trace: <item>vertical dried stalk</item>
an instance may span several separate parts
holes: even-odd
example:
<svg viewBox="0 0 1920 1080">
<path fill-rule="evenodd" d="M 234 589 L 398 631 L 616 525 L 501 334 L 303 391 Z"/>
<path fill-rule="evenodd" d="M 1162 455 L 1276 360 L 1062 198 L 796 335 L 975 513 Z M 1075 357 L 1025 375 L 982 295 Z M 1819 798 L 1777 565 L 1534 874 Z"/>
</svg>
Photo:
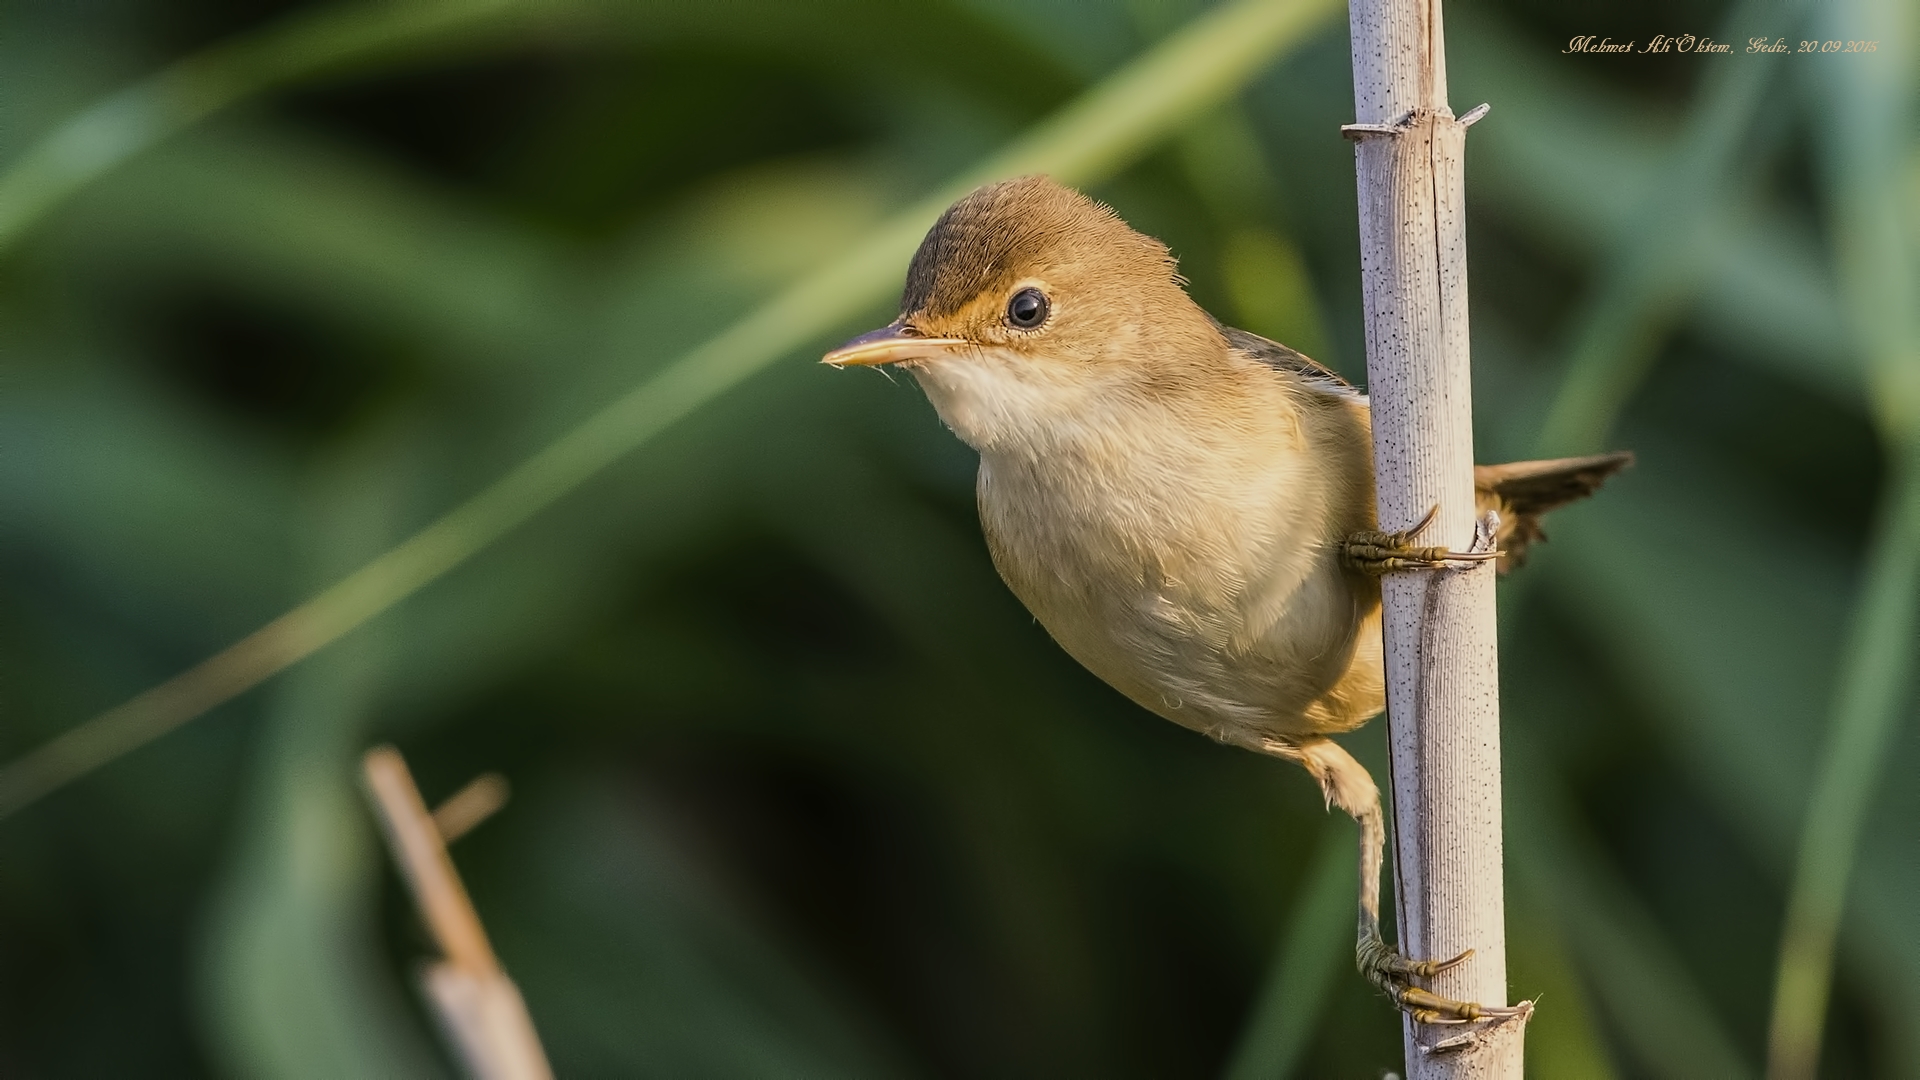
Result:
<svg viewBox="0 0 1920 1080">
<path fill-rule="evenodd" d="M 1356 148 L 1369 385 L 1381 528 L 1410 528 L 1436 506 L 1439 512 L 1419 542 L 1466 550 L 1475 536 L 1463 177 L 1464 132 L 1481 110 L 1457 120 L 1448 107 L 1440 0 L 1350 0 L 1357 123 L 1346 128 Z M 1414 958 L 1446 958 L 1472 948 L 1472 960 L 1435 978 L 1433 990 L 1452 998 L 1502 1006 L 1506 996 L 1494 567 L 1484 562 L 1472 569 L 1392 574 L 1383 583 L 1384 615 L 1401 948 Z M 1405 1026 L 1409 1079 L 1521 1076 L 1522 1021 L 1469 1029 L 1421 1026 Z"/>
<path fill-rule="evenodd" d="M 425 991 L 469 1073 L 480 1080 L 552 1080 L 553 1075 L 519 991 L 500 966 L 474 908 L 444 846 L 441 830 L 427 809 L 400 754 L 390 746 L 370 750 L 362 760 L 365 779 L 393 855 L 408 882 L 424 921 L 446 958 L 429 966 L 423 976 Z"/>
</svg>

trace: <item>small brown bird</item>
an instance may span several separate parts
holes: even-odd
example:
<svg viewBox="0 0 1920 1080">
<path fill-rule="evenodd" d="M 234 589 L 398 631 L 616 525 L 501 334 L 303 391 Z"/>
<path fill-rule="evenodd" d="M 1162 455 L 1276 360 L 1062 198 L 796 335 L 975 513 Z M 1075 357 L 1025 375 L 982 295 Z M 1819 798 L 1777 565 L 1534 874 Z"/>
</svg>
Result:
<svg viewBox="0 0 1920 1080">
<path fill-rule="evenodd" d="M 1378 791 L 1366 770 L 1328 736 L 1354 729 L 1382 710 L 1385 698 L 1378 575 L 1393 570 L 1436 569 L 1497 557 L 1516 564 L 1540 532 L 1541 513 L 1587 495 L 1631 459 L 1625 454 L 1478 468 L 1475 482 L 1494 542 L 1469 553 L 1411 545 L 1414 531 L 1384 534 L 1377 527 L 1367 398 L 1334 373 L 1284 345 L 1221 324 L 1189 298 L 1167 246 L 1130 228 L 1112 210 L 1043 177 L 1026 177 L 978 189 L 945 211 L 909 264 L 899 319 L 826 355 L 834 366 L 893 364 L 912 372 L 947 426 L 979 453 L 978 506 L 993 562 L 1007 584 L 1070 655 L 1145 709 L 1216 739 L 1301 764 L 1361 827 L 1359 967 L 1404 1009 L 1425 1020 L 1463 1022 L 1501 1012 L 1440 997 L 1411 983 L 1461 961 L 1409 961 L 1384 944 L 1379 931 L 1378 891 L 1384 832 Z"/>
</svg>

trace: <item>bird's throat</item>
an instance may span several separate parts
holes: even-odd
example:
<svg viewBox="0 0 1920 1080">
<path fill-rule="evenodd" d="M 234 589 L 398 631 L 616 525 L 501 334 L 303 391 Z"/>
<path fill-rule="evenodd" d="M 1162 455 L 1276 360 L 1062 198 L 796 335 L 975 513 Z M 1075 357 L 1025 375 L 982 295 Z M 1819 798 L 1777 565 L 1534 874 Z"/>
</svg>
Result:
<svg viewBox="0 0 1920 1080">
<path fill-rule="evenodd" d="M 1064 363 L 1042 362 L 996 350 L 983 350 L 915 363 L 909 368 L 943 421 L 961 439 L 976 450 L 1028 457 L 1057 453 L 1068 446 L 1101 437 L 1100 429 L 1115 430 L 1119 412 L 1132 406 L 1125 388 L 1100 380 L 1081 377 Z"/>
</svg>

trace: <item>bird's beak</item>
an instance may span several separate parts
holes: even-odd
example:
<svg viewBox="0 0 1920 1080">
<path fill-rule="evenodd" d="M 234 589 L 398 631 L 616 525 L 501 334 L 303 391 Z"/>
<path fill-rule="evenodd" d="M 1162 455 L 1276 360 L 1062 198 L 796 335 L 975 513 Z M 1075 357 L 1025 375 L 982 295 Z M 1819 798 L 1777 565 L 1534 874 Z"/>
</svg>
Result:
<svg viewBox="0 0 1920 1080">
<path fill-rule="evenodd" d="M 929 338 L 920 336 L 908 326 L 897 321 L 887 326 L 861 335 L 823 356 L 822 362 L 835 367 L 884 365 L 922 357 L 939 355 L 951 349 L 971 344 L 964 339 L 948 338 Z"/>
</svg>

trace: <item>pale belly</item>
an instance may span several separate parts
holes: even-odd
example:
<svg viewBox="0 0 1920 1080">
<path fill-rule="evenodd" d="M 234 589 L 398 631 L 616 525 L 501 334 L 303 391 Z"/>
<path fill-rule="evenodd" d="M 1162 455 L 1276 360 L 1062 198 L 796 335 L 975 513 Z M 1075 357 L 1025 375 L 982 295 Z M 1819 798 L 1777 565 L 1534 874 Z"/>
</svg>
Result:
<svg viewBox="0 0 1920 1080">
<path fill-rule="evenodd" d="M 1048 491 L 993 482 L 982 468 L 981 516 L 996 567 L 1008 585 L 1063 648 L 1090 671 L 1151 712 L 1226 742 L 1248 745 L 1351 729 L 1381 709 L 1377 600 L 1370 582 L 1346 573 L 1322 538 L 1285 535 L 1289 521 L 1258 500 L 1236 500 L 1207 508 L 1179 538 L 1146 536 L 1126 528 L 1124 514 L 1048 512 Z M 1247 507 L 1260 516 L 1258 525 L 1233 516 Z M 1255 537 L 1257 542 L 1235 543 L 1233 537 Z"/>
</svg>

